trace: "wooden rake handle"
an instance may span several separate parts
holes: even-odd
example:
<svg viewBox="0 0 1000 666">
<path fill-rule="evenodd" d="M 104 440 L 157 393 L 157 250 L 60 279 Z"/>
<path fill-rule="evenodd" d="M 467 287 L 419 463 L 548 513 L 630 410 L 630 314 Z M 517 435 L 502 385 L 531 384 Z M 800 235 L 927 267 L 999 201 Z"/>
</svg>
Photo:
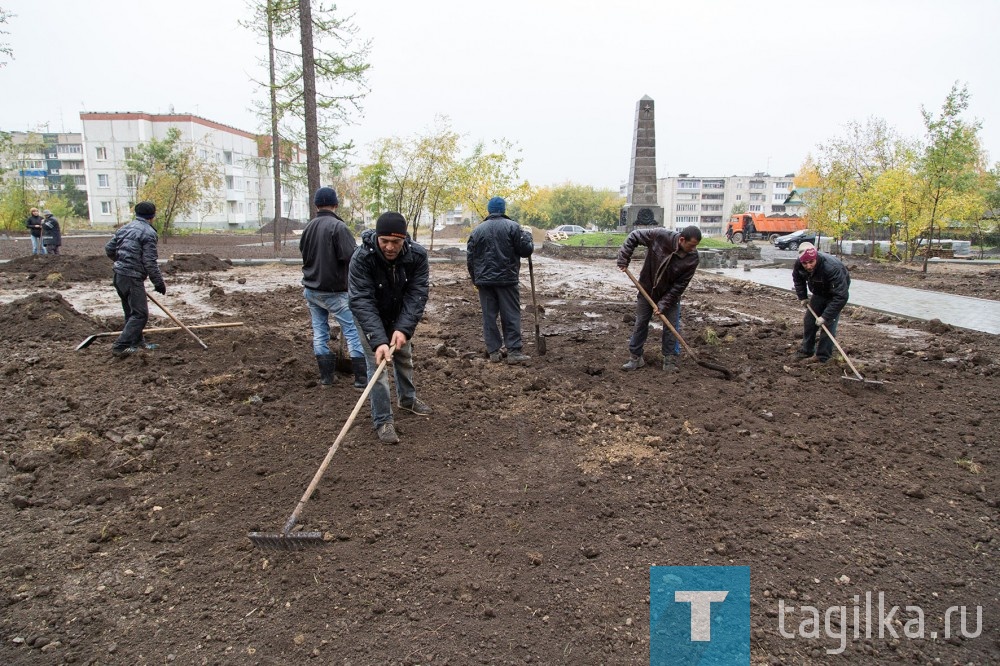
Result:
<svg viewBox="0 0 1000 666">
<path fill-rule="evenodd" d="M 379 364 L 358 400 L 355 406 L 334 442 L 329 449 L 324 459 L 285 525 L 283 529 L 284 534 L 289 534 L 294 527 L 302 511 L 314 492 L 332 459 L 352 425 L 378 379 L 385 368 L 396 348 L 394 344 L 389 346 L 389 358 L 385 359 Z"/>
<path fill-rule="evenodd" d="M 173 321 L 193 337 L 203 349 L 208 349 L 208 347 L 189 327 L 184 324 L 176 317 L 160 302 L 151 294 L 147 291 L 146 293 L 148 298 L 155 304 Z"/>
</svg>

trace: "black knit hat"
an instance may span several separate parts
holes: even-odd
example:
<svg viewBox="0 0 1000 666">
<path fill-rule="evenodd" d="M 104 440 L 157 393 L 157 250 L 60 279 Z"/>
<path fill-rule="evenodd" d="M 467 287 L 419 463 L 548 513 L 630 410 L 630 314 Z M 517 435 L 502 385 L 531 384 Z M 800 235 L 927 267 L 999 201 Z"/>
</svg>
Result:
<svg viewBox="0 0 1000 666">
<path fill-rule="evenodd" d="M 402 238 L 406 238 L 407 228 L 407 224 L 405 219 L 399 212 L 385 212 L 377 219 L 376 226 L 376 236 L 389 236 Z"/>
<path fill-rule="evenodd" d="M 153 219 L 156 214 L 156 205 L 152 202 L 144 201 L 137 204 L 134 209 L 136 217 L 141 217 L 145 219 Z"/>
<path fill-rule="evenodd" d="M 336 191 L 330 187 L 321 187 L 316 192 L 314 198 L 314 205 L 317 207 L 335 207 L 339 205 L 339 201 Z"/>
</svg>

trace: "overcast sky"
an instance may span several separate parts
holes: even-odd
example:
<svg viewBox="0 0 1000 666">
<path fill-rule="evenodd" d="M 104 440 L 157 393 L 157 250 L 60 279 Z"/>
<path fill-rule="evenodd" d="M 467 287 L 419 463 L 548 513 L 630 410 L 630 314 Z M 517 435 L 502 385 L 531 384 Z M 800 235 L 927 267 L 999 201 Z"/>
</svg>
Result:
<svg viewBox="0 0 1000 666">
<path fill-rule="evenodd" d="M 635 104 L 645 94 L 655 99 L 658 175 L 720 176 L 765 171 L 778 175 L 795 172 L 817 144 L 843 133 L 844 123 L 879 116 L 907 137 L 922 137 L 921 105 L 937 112 L 955 80 L 967 85 L 971 94 L 970 116 L 984 121 L 981 136 L 993 162 L 1000 159 L 1000 74 L 996 36 L 1000 13 L 998 0 L 839 0 L 835 2 L 712 0 L 506 0 L 497 4 L 470 0 L 344 0 L 337 3 L 339 14 L 353 15 L 361 37 L 372 40 L 370 90 L 357 124 L 343 132 L 358 144 L 356 162 L 368 159 L 370 142 L 381 137 L 414 135 L 431 127 L 437 114 L 446 114 L 468 142 L 506 138 L 522 148 L 522 176 L 536 186 L 571 182 L 615 189 L 628 177 Z M 172 0 L 165 2 L 66 0 L 0 0 L 0 6 L 17 15 L 5 26 L 16 57 L 0 70 L 0 130 L 28 130 L 47 123 L 50 131 L 80 131 L 79 111 L 186 112 L 249 131 L 262 131 L 250 109 L 258 90 L 249 78 L 260 77 L 257 61 L 265 53 L 255 37 L 235 22 L 247 13 L 245 0 Z"/>
</svg>

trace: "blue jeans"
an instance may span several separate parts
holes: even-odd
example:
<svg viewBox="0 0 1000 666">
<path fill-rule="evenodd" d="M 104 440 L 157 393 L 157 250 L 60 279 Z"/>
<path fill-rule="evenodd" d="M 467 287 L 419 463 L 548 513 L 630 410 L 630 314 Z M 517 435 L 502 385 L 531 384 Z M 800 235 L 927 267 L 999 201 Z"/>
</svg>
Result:
<svg viewBox="0 0 1000 666">
<path fill-rule="evenodd" d="M 642 356 L 644 345 L 648 336 L 649 322 L 653 315 L 653 309 L 642 294 L 637 295 L 636 320 L 632 335 L 629 341 L 629 351 L 632 356 Z M 663 357 L 680 355 L 680 344 L 668 328 L 664 325 L 661 346 Z M 680 332 L 680 317 L 681 309 L 679 301 L 664 314 L 678 332 Z"/>
<path fill-rule="evenodd" d="M 328 344 L 330 339 L 329 316 L 331 313 L 339 323 L 348 347 L 349 353 L 352 358 L 361 358 L 364 354 L 356 325 L 349 308 L 348 292 L 325 292 L 304 288 L 303 295 L 310 310 L 313 333 L 313 342 L 314 354 L 317 356 L 331 354 Z"/>
<path fill-rule="evenodd" d="M 508 351 L 522 350 L 521 327 L 521 313 L 519 299 L 519 288 L 516 284 L 512 286 L 482 286 L 478 288 L 479 298 L 482 310 L 484 338 L 488 353 L 492 354 L 505 345 Z M 497 318 L 499 314 L 503 334 L 503 339 L 497 327 Z"/>
<path fill-rule="evenodd" d="M 817 326 L 814 316 L 807 310 L 804 316 L 804 332 L 801 353 L 807 356 L 812 356 L 814 349 L 817 357 L 820 361 L 825 362 L 831 358 L 833 353 L 833 342 L 821 328 Z M 810 303 L 812 310 L 821 316 L 826 307 L 831 299 L 817 294 L 813 294 Z M 839 314 L 831 321 L 825 321 L 825 326 L 835 337 L 839 320 Z M 818 346 L 815 339 L 817 331 L 821 332 Z"/>
<path fill-rule="evenodd" d="M 413 378 L 412 341 L 408 341 L 403 347 L 396 349 L 393 354 L 393 363 L 383 371 L 374 385 L 369 395 L 373 424 L 376 430 L 385 423 L 393 422 L 393 416 L 388 375 L 391 368 L 394 373 L 397 398 L 401 404 L 412 404 L 416 396 Z M 367 337 L 361 336 L 362 343 L 369 381 L 378 366 Z M 361 325 L 356 323 L 358 330 Z"/>
<path fill-rule="evenodd" d="M 47 254 L 41 237 L 32 236 L 30 236 L 32 245 L 32 254 Z"/>
</svg>

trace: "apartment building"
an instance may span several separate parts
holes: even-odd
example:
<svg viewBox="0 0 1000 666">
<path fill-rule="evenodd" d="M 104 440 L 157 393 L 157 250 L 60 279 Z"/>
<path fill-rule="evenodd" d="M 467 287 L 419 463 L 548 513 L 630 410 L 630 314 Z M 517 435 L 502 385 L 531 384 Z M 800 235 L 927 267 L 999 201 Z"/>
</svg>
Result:
<svg viewBox="0 0 1000 666">
<path fill-rule="evenodd" d="M 182 143 L 194 147 L 198 158 L 217 167 L 221 183 L 194 211 L 174 221 L 178 228 L 217 229 L 257 228 L 274 217 L 273 186 L 269 142 L 255 134 L 190 114 L 151 114 L 139 112 L 80 112 L 84 151 L 83 161 L 92 223 L 121 224 L 130 221 L 136 183 L 133 174 L 129 173 L 126 162 L 136 148 L 152 139 L 165 140 L 171 128 L 179 129 Z M 306 221 L 309 217 L 309 201 L 304 189 L 282 184 L 281 216 Z M 293 150 L 283 157 L 297 164 L 306 162 L 301 150 Z"/>
<path fill-rule="evenodd" d="M 18 176 L 25 179 L 26 186 L 38 193 L 42 200 L 46 192 L 55 193 L 64 189 L 63 176 L 70 176 L 78 189 L 85 190 L 87 185 L 83 164 L 82 133 L 23 132 L 15 131 L 10 133 L 14 149 L 7 159 L 13 162 L 5 165 Z"/>
<path fill-rule="evenodd" d="M 751 176 L 701 177 L 684 174 L 658 179 L 658 201 L 665 211 L 665 228 L 679 230 L 690 225 L 698 226 L 705 235 L 721 235 L 734 206 L 745 204 L 748 211 L 769 214 L 797 214 L 802 212 L 802 200 L 792 197 L 794 174 L 778 177 L 759 172 Z"/>
</svg>

